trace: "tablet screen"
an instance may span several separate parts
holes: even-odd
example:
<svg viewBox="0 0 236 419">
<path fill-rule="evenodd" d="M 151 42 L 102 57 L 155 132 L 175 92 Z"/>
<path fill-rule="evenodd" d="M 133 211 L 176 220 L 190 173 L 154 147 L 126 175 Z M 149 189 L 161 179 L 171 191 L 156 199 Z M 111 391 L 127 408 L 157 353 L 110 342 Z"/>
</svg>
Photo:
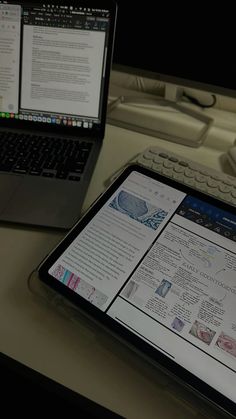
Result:
<svg viewBox="0 0 236 419">
<path fill-rule="evenodd" d="M 47 282 L 54 281 L 60 283 L 72 293 L 89 302 L 88 307 L 92 306 L 115 323 L 137 338 L 137 342 L 142 342 L 151 350 L 150 354 L 158 354 L 159 360 L 164 359 L 172 369 L 174 364 L 188 372 L 222 396 L 224 401 L 235 407 L 236 399 L 236 222 L 235 209 L 223 205 L 200 194 L 194 193 L 160 177 L 151 175 L 147 170 L 128 169 L 126 176 L 116 182 L 115 186 L 86 220 L 81 229 L 77 227 L 50 257 L 46 262 Z M 144 347 L 138 343 L 139 348 Z"/>
</svg>

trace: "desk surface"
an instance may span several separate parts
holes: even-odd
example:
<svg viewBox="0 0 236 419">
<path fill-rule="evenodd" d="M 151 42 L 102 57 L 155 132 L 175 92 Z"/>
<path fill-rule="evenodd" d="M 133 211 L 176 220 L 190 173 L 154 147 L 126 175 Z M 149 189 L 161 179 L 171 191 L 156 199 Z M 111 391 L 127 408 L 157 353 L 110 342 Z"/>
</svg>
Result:
<svg viewBox="0 0 236 419">
<path fill-rule="evenodd" d="M 196 416 L 191 408 L 183 407 L 176 395 L 176 389 L 171 393 L 165 389 L 169 379 L 155 371 L 119 343 L 101 334 L 94 332 L 81 322 L 73 322 L 64 317 L 51 306 L 38 301 L 27 287 L 27 279 L 30 273 L 48 252 L 62 237 L 62 232 L 0 224 L 0 236 L 1 240 L 0 253 L 1 268 L 0 287 L 0 350 L 4 353 L 32 368 L 128 418 L 162 418 L 189 419 Z M 173 144 L 112 126 L 107 126 L 106 137 L 85 202 L 86 209 L 104 188 L 103 182 L 117 169 L 136 153 L 143 150 L 146 146 L 157 144 L 219 169 L 225 165 L 222 154 L 233 141 L 233 134 L 224 135 L 218 130 L 213 131 L 202 147 L 195 149 Z"/>
</svg>

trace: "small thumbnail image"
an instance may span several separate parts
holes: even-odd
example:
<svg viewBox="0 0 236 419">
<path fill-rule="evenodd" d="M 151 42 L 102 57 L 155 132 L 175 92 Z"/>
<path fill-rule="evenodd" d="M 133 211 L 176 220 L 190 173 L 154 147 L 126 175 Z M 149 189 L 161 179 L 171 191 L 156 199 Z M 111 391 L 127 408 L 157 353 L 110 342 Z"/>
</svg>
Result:
<svg viewBox="0 0 236 419">
<path fill-rule="evenodd" d="M 57 265 L 52 272 L 52 275 L 61 282 L 70 288 L 75 291 L 78 286 L 79 282 L 80 282 L 80 278 L 74 274 L 70 271 L 66 269 L 62 266 L 61 265 Z"/>
<path fill-rule="evenodd" d="M 62 265 L 58 264 L 54 269 L 52 272 L 52 277 L 53 275 L 56 279 L 61 280 L 64 276 L 66 270 Z"/>
<path fill-rule="evenodd" d="M 165 297 L 169 291 L 172 285 L 172 283 L 165 279 L 163 279 L 161 283 L 156 290 L 155 293 L 164 298 L 165 298 Z"/>
<path fill-rule="evenodd" d="M 211 342 L 216 332 L 211 329 L 205 325 L 196 320 L 195 320 L 189 332 L 191 335 L 197 338 L 202 341 L 208 345 L 210 345 Z"/>
<path fill-rule="evenodd" d="M 178 330 L 176 331 L 181 332 L 185 324 L 182 320 L 177 317 L 176 316 L 171 325 L 173 329 Z"/>
<path fill-rule="evenodd" d="M 134 295 L 137 290 L 139 286 L 135 281 L 131 280 L 130 280 L 124 289 L 122 293 L 122 295 L 126 298 L 131 299 L 133 295 Z"/>
<path fill-rule="evenodd" d="M 222 331 L 217 340 L 215 344 L 215 345 L 224 351 L 235 357 L 236 357 L 236 339 L 233 338 L 229 336 L 223 332 Z"/>
<path fill-rule="evenodd" d="M 122 190 L 118 194 L 112 201 L 108 206 L 124 214 L 130 218 L 142 224 L 151 229 L 156 230 L 158 227 L 167 216 L 168 212 L 160 208 L 154 206 L 148 202 L 138 197 L 133 195 L 128 192 Z"/>
</svg>

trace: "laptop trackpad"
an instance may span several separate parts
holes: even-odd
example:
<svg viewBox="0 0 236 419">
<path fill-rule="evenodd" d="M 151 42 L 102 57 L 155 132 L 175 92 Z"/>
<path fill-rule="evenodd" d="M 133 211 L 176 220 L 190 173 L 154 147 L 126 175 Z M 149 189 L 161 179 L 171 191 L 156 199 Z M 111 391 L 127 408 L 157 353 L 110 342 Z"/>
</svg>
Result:
<svg viewBox="0 0 236 419">
<path fill-rule="evenodd" d="M 7 207 L 8 203 L 16 191 L 19 186 L 22 182 L 22 176 L 12 175 L 6 174 L 1 174 L 0 179 L 0 215 L 3 211 Z"/>
<path fill-rule="evenodd" d="M 79 185 L 75 182 L 63 183 L 63 181 L 55 181 L 51 179 L 30 176 L 24 178 L 24 180 L 15 191 L 14 195 L 12 194 L 5 208 L 1 212 L 1 216 L 2 220 L 38 225 L 65 228 L 70 228 L 79 216 L 82 203 L 80 193 Z"/>
</svg>

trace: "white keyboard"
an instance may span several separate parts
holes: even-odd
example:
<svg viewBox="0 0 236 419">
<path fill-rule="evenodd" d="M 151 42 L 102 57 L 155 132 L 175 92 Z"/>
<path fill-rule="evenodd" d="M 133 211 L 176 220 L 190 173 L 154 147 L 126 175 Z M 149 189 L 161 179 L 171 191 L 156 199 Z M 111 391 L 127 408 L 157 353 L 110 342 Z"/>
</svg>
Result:
<svg viewBox="0 0 236 419">
<path fill-rule="evenodd" d="M 136 163 L 149 168 L 163 175 L 173 179 L 192 188 L 208 194 L 232 205 L 236 206 L 236 178 L 207 167 L 162 148 L 157 146 L 151 146 L 136 156 L 127 163 Z"/>
</svg>

